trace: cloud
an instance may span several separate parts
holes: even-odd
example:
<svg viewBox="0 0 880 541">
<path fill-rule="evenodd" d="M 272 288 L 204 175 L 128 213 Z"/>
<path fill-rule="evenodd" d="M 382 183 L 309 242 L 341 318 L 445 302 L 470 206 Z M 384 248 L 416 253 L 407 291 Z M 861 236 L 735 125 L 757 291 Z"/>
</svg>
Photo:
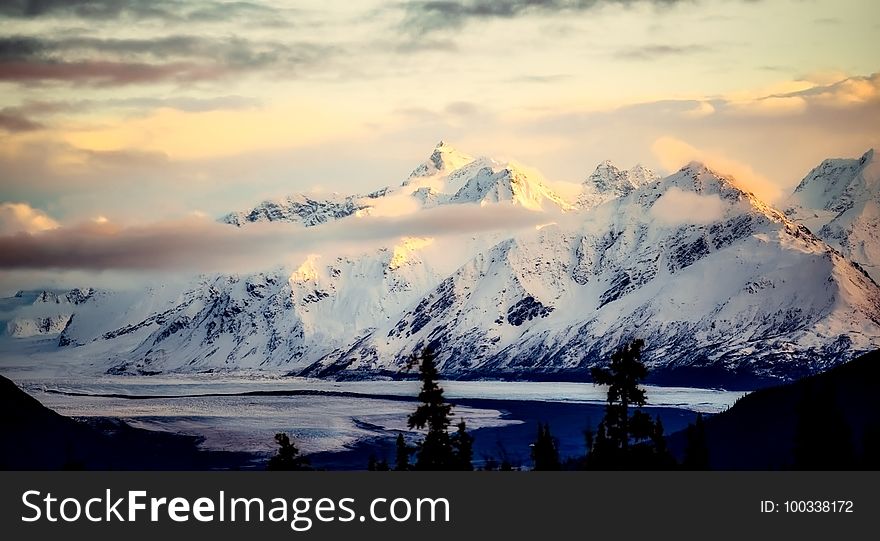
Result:
<svg viewBox="0 0 880 541">
<path fill-rule="evenodd" d="M 237 111 L 255 109 L 263 104 L 262 100 L 238 95 L 227 95 L 201 98 L 189 96 L 167 97 L 143 97 L 47 101 L 43 100 L 27 101 L 16 107 L 10 107 L 0 110 L 0 117 L 6 115 L 27 121 L 24 125 L 25 129 L 14 129 L 8 126 L 6 131 L 25 131 L 45 128 L 43 124 L 31 119 L 60 115 L 75 115 L 118 110 L 139 112 L 152 111 L 158 109 L 169 109 L 184 112 Z M 4 127 L 0 119 L 0 130 Z"/>
<path fill-rule="evenodd" d="M 714 106 L 708 101 L 698 101 L 694 107 L 681 113 L 684 117 L 699 119 L 713 114 L 716 110 Z"/>
<path fill-rule="evenodd" d="M 54 18 L 77 18 L 97 21 L 123 19 L 145 20 L 154 19 L 169 21 L 181 21 L 194 20 L 209 21 L 232 20 L 246 15 L 276 16 L 281 12 L 267 5 L 243 1 L 218 3 L 195 0 L 184 2 L 176 0 L 5 0 L 0 5 L 0 17 L 23 19 Z"/>
<path fill-rule="evenodd" d="M 807 100 L 799 96 L 771 96 L 753 100 L 728 102 L 727 107 L 727 111 L 734 114 L 739 114 L 759 116 L 782 116 L 799 114 L 805 111 L 808 105 Z"/>
<path fill-rule="evenodd" d="M 684 45 L 649 44 L 641 46 L 622 49 L 615 54 L 616 57 L 624 60 L 641 61 L 654 61 L 669 57 L 677 57 L 708 52 L 712 50 L 710 47 L 696 44 Z"/>
<path fill-rule="evenodd" d="M 866 104 L 880 102 L 880 72 L 865 76 L 848 77 L 839 71 L 813 72 L 803 76 L 797 80 L 781 83 L 764 95 L 744 97 L 740 96 L 732 96 L 723 101 L 729 113 L 762 116 L 780 116 L 801 114 L 811 107 L 825 107 L 844 108 Z"/>
<path fill-rule="evenodd" d="M 119 150 L 106 150 L 102 151 L 94 150 L 82 150 L 82 152 L 87 158 L 91 165 L 98 167 L 107 166 L 118 168 L 124 170 L 132 168 L 161 164 L 168 161 L 168 157 L 165 153 L 152 151 L 145 151 L 133 149 L 123 149 Z"/>
<path fill-rule="evenodd" d="M 172 160 L 196 159 L 317 144 L 368 130 L 356 118 L 341 108 L 330 108 L 319 102 L 315 103 L 303 100 L 292 100 L 288 102 L 275 102 L 269 107 L 252 110 L 218 110 L 192 113 L 168 109 L 159 109 L 148 114 L 98 126 L 73 125 L 68 128 L 60 128 L 58 132 L 65 142 L 75 148 L 102 151 L 133 149 L 144 152 L 165 154 Z"/>
<path fill-rule="evenodd" d="M 162 270 L 212 272 L 258 270 L 277 265 L 295 257 L 299 258 L 317 248 L 325 251 L 334 248 L 364 249 L 365 243 L 388 243 L 405 236 L 430 237 L 485 231 L 527 229 L 548 221 L 546 213 L 537 213 L 507 204 L 483 206 L 475 205 L 446 206 L 400 216 L 370 216 L 354 217 L 313 228 L 304 228 L 295 224 L 259 223 L 237 228 L 196 217 L 141 226 L 121 228 L 110 223 L 93 221 L 75 226 L 35 232 L 22 232 L 0 236 L 0 269 L 111 270 Z"/>
<path fill-rule="evenodd" d="M 476 103 L 461 101 L 448 103 L 444 110 L 446 113 L 459 116 L 472 116 L 480 113 L 480 108 Z"/>
<path fill-rule="evenodd" d="M 0 37 L 0 80 L 24 83 L 55 81 L 101 86 L 151 83 L 167 81 L 186 82 L 220 79 L 236 74 L 267 70 L 282 76 L 298 75 L 301 68 L 321 66 L 339 51 L 334 46 L 305 42 L 289 43 L 249 40 L 233 36 L 224 38 L 184 35 L 173 35 L 146 39 L 117 39 L 76 36 L 49 39 L 30 36 Z"/>
<path fill-rule="evenodd" d="M 784 97 L 799 98 L 804 99 L 819 105 L 835 107 L 847 107 L 870 103 L 880 103 L 880 72 L 866 76 L 845 78 L 831 84 L 819 85 L 803 90 L 788 94 Z"/>
<path fill-rule="evenodd" d="M 0 4 L 0 15 L 12 18 L 36 18 L 48 16 L 60 16 L 64 17 L 75 16 L 87 19 L 113 19 L 126 15 L 141 18 L 168 17 L 172 14 L 169 9 L 173 2 L 160 0 L 153 2 L 143 2 L 136 0 L 8 0 Z"/>
<path fill-rule="evenodd" d="M 420 37 L 416 40 L 414 36 L 413 39 L 406 39 L 391 43 L 383 41 L 377 44 L 384 50 L 390 49 L 399 54 L 406 55 L 414 54 L 424 52 L 455 52 L 459 50 L 459 46 L 455 41 L 448 39 L 435 39 Z"/>
<path fill-rule="evenodd" d="M 725 204 L 717 194 L 705 195 L 689 192 L 673 187 L 666 191 L 652 206 L 649 211 L 649 215 L 663 225 L 672 226 L 688 224 L 706 224 L 714 222 L 722 218 L 725 211 Z"/>
<path fill-rule="evenodd" d="M 569 74 L 560 73 L 558 74 L 551 74 L 545 75 L 533 74 L 529 74 L 513 77 L 507 80 L 507 82 L 516 83 L 529 83 L 544 84 L 555 83 L 571 79 L 573 75 Z"/>
<path fill-rule="evenodd" d="M 272 40 L 253 40 L 235 36 L 214 37 L 207 34 L 200 35 L 176 34 L 149 38 L 98 38 L 87 35 L 56 38 L 47 38 L 21 35 L 0 38 L 0 58 L 24 60 L 92 57 L 96 55 L 107 58 L 186 59 L 210 60 L 228 66 L 261 66 L 279 64 L 299 64 L 318 61 L 332 48 L 328 46 L 305 42 L 284 42 Z"/>
<path fill-rule="evenodd" d="M 0 130 L 11 132 L 25 132 L 39 130 L 45 127 L 42 123 L 32 120 L 19 113 L 13 108 L 0 109 Z"/>
<path fill-rule="evenodd" d="M 719 153 L 701 150 L 681 140 L 666 136 L 656 140 L 652 146 L 652 151 L 666 169 L 675 170 L 688 163 L 694 161 L 701 162 L 720 173 L 733 176 L 741 189 L 752 193 L 765 202 L 772 204 L 781 197 L 782 191 L 777 185 L 765 177 L 755 172 L 750 166 L 727 157 Z"/>
<path fill-rule="evenodd" d="M 617 107 L 563 108 L 536 109 L 533 114 L 511 125 L 504 135 L 511 135 L 510 146 L 504 151 L 539 166 L 550 177 L 570 180 L 581 177 L 583 165 L 609 159 L 622 163 L 646 162 L 647 166 L 672 172 L 692 159 L 729 165 L 725 156 L 747 157 L 748 167 L 734 165 L 734 169 L 713 165 L 719 172 L 734 174 L 744 180 L 758 172 L 767 185 L 778 185 L 780 190 L 793 189 L 802 177 L 825 158 L 839 156 L 860 156 L 870 147 L 880 148 L 880 74 L 846 77 L 822 86 L 808 81 L 783 81 L 768 88 L 723 95 L 649 101 Z M 705 152 L 693 150 L 660 155 L 656 142 L 665 137 L 693 143 L 701 149 L 719 149 L 724 156 L 705 156 Z M 537 155 L 529 155 L 527 138 L 558 137 L 566 146 Z M 767 199 L 772 199 L 777 190 L 756 188 Z M 654 159 L 645 156 L 653 149 Z"/>
<path fill-rule="evenodd" d="M 52 61 L 38 61 L 36 62 L 10 62 L 0 63 L 0 81 L 30 83 L 46 81 L 65 82 L 98 86 L 117 86 L 171 81 L 180 82 L 191 82 L 218 79 L 229 74 L 224 68 L 193 63 L 178 63 L 156 64 L 100 61 L 60 62 Z"/>
<path fill-rule="evenodd" d="M 0 234 L 5 235 L 17 233 L 33 233 L 58 228 L 59 224 L 41 210 L 32 208 L 31 206 L 25 203 L 19 203 L 5 202 L 0 204 Z"/>
<path fill-rule="evenodd" d="M 420 32 L 459 28 L 471 22 L 499 19 L 511 19 L 529 15 L 547 15 L 586 11 L 606 5 L 631 5 L 635 0 L 428 0 L 407 3 L 403 26 L 415 32 Z M 662 7 L 666 7 L 680 3 L 685 0 L 643 0 L 643 2 Z"/>
</svg>

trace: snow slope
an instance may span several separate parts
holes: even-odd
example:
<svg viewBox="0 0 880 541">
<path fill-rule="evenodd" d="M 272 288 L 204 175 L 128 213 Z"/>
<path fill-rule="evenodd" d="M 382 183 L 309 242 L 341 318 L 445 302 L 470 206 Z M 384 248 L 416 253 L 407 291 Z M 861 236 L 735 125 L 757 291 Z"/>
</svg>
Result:
<svg viewBox="0 0 880 541">
<path fill-rule="evenodd" d="M 825 160 L 805 177 L 792 194 L 782 205 L 787 215 L 805 224 L 821 238 L 859 264 L 876 280 L 880 280 L 880 168 L 872 148 L 859 159 L 833 159 Z"/>
<path fill-rule="evenodd" d="M 472 260 L 442 282 L 396 322 L 312 365 L 305 374 L 344 377 L 350 372 L 400 369 L 410 354 L 427 345 L 437 345 L 443 372 L 462 376 L 529 377 L 538 374 L 587 374 L 589 367 L 604 360 L 623 341 L 639 336 L 646 340 L 646 359 L 658 372 L 683 369 L 784 378 L 819 370 L 850 358 L 853 351 L 865 351 L 880 346 L 880 288 L 849 261 L 805 229 L 737 187 L 733 181 L 694 163 L 671 176 L 599 207 L 570 226 L 548 226 L 530 235 L 505 240 Z M 652 208 L 673 189 L 722 202 L 723 214 L 710 224 L 670 223 L 652 214 Z"/>
<path fill-rule="evenodd" d="M 880 346 L 880 288 L 851 258 L 870 269 L 876 249 L 877 174 L 872 152 L 859 160 L 828 160 L 801 183 L 784 215 L 738 187 L 736 180 L 694 163 L 663 179 L 639 166 L 625 172 L 605 161 L 588 177 L 580 200 L 571 203 L 553 192 L 538 175 L 519 165 L 468 156 L 442 141 L 402 184 L 362 196 L 335 195 L 319 200 L 298 194 L 223 217 L 223 221 L 242 228 L 255 221 L 292 221 L 316 229 L 332 221 L 352 221 L 402 208 L 409 213 L 435 207 L 515 205 L 548 216 L 547 225 L 527 231 L 427 236 L 401 236 L 388 244 L 343 251 L 318 250 L 293 267 L 280 267 L 253 274 L 197 276 L 177 284 L 144 284 L 126 291 L 88 290 L 67 293 L 27 294 L 0 301 L 2 362 L 9 363 L 17 350 L 38 362 L 79 373 L 140 374 L 268 371 L 326 378 L 357 379 L 399 375 L 411 355 L 428 345 L 436 345 L 443 373 L 450 378 L 583 379 L 621 343 L 637 336 L 646 340 L 645 356 L 657 381 L 690 385 L 752 385 L 760 379 L 787 379 L 822 370 Z M 826 220 L 818 229 L 811 220 Z"/>
<path fill-rule="evenodd" d="M 621 170 L 610 161 L 606 160 L 598 165 L 594 172 L 582 183 L 582 191 L 576 203 L 580 209 L 590 209 L 612 199 L 626 195 L 638 188 L 658 181 L 660 177 L 654 172 L 641 165 L 637 165 L 629 170 Z"/>
</svg>

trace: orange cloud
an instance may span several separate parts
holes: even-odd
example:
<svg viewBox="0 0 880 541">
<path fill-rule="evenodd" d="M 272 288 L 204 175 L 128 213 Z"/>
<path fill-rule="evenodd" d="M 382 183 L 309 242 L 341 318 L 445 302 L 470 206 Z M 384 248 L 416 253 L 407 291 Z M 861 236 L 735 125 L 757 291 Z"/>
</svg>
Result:
<svg viewBox="0 0 880 541">
<path fill-rule="evenodd" d="M 59 227 L 58 223 L 39 209 L 35 209 L 25 203 L 17 203 L 5 202 L 0 204 L 0 233 L 4 234 L 17 233 L 32 233 L 54 229 Z"/>
<path fill-rule="evenodd" d="M 765 177 L 754 171 L 752 167 L 716 152 L 702 150 L 674 137 L 665 136 L 656 140 L 652 146 L 652 150 L 666 170 L 675 170 L 692 161 L 702 162 L 719 173 L 733 176 L 741 188 L 752 193 L 765 202 L 772 203 L 778 200 L 782 194 L 782 190 L 775 184 Z"/>
<path fill-rule="evenodd" d="M 72 126 L 61 130 L 61 138 L 73 147 L 98 152 L 107 152 L 133 148 L 143 152 L 162 153 L 173 159 L 193 159 L 238 154 L 250 151 L 273 149 L 319 143 L 335 137 L 352 135 L 364 130 L 362 123 L 351 114 L 314 104 L 300 103 L 287 103 L 257 110 L 220 110 L 201 112 L 187 112 L 170 109 L 160 109 L 145 117 L 107 119 L 106 124 Z"/>
<path fill-rule="evenodd" d="M 759 99 L 728 103 L 728 110 L 734 113 L 756 116 L 784 116 L 798 114 L 802 113 L 807 107 L 807 100 L 799 96 L 771 96 Z"/>
</svg>

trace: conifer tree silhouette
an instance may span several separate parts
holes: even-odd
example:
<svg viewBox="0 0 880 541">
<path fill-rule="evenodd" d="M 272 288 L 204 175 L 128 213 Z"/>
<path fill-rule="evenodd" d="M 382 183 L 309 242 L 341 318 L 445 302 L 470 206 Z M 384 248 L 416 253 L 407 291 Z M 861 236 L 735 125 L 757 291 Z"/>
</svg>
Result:
<svg viewBox="0 0 880 541">
<path fill-rule="evenodd" d="M 410 470 L 411 468 L 409 460 L 413 450 L 410 446 L 408 446 L 402 434 L 398 434 L 396 441 L 395 471 L 403 471 Z"/>
<path fill-rule="evenodd" d="M 459 423 L 456 425 L 457 431 L 451 435 L 451 443 L 455 459 L 455 469 L 466 471 L 474 470 L 472 461 L 473 457 L 473 436 L 467 432 L 465 420 L 461 419 Z"/>
<path fill-rule="evenodd" d="M 451 423 L 451 415 L 452 405 L 446 402 L 443 396 L 443 390 L 437 382 L 439 376 L 436 364 L 434 351 L 430 348 L 426 348 L 418 359 L 412 359 L 411 364 L 419 363 L 419 375 L 422 385 L 418 398 L 421 404 L 408 418 L 408 428 L 413 429 L 427 429 L 426 437 L 417 445 L 417 456 L 414 468 L 418 470 L 452 470 L 467 467 L 472 470 L 472 437 L 466 431 L 466 427 L 462 421 L 459 427 L 459 433 L 454 440 L 447 431 Z M 462 451 L 467 456 L 461 455 Z"/>
<path fill-rule="evenodd" d="M 620 348 L 612 354 L 611 362 L 607 368 L 593 367 L 591 373 L 594 383 L 608 386 L 605 414 L 597 429 L 587 463 L 588 467 L 598 469 L 665 469 L 675 463 L 666 447 L 662 424 L 659 417 L 655 420 L 640 409 L 647 403 L 647 393 L 639 384 L 647 377 L 647 368 L 641 361 L 641 353 L 644 343 L 641 339 L 636 339 Z M 631 407 L 636 409 L 630 414 Z"/>
<path fill-rule="evenodd" d="M 533 470 L 540 471 L 559 470 L 561 466 L 558 448 L 558 443 L 551 433 L 549 424 L 538 423 L 538 428 L 536 441 L 532 445 L 531 452 L 531 456 L 534 466 Z"/>
<path fill-rule="evenodd" d="M 286 433 L 277 433 L 274 438 L 279 447 L 275 455 L 271 457 L 268 462 L 267 469 L 275 471 L 309 470 L 309 459 L 300 455 L 299 450 Z"/>
</svg>

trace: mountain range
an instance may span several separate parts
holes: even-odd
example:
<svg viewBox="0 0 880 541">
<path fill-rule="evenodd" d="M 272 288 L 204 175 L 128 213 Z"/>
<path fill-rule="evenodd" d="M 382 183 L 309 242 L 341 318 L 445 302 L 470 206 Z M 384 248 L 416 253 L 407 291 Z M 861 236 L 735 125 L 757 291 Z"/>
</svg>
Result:
<svg viewBox="0 0 880 541">
<path fill-rule="evenodd" d="M 62 355 L 93 373 L 136 374 L 254 370 L 336 379 L 404 376 L 410 356 L 428 346 L 436 347 L 442 373 L 449 378 L 589 379 L 589 367 L 604 362 L 621 343 L 637 337 L 645 339 L 644 357 L 656 383 L 753 387 L 823 371 L 880 346 L 880 229 L 880 169 L 871 150 L 859 159 L 828 159 L 809 173 L 777 210 L 741 187 L 737 180 L 695 162 L 664 178 L 640 165 L 625 171 L 605 161 L 586 177 L 576 198 L 562 197 L 534 171 L 517 163 L 472 157 L 443 142 L 400 183 L 365 194 L 296 194 L 223 216 L 219 221 L 243 229 L 257 222 L 288 222 L 302 228 L 320 228 L 332 222 L 349 223 L 394 211 L 416 213 L 434 209 L 512 208 L 536 214 L 542 225 L 515 230 L 410 236 L 404 231 L 392 242 L 345 250 L 316 250 L 298 265 L 249 274 L 201 275 L 180 287 L 154 285 L 117 292 L 97 284 L 71 291 L 25 291 L 0 301 L 5 343 L 28 343 L 42 355 Z"/>
</svg>

